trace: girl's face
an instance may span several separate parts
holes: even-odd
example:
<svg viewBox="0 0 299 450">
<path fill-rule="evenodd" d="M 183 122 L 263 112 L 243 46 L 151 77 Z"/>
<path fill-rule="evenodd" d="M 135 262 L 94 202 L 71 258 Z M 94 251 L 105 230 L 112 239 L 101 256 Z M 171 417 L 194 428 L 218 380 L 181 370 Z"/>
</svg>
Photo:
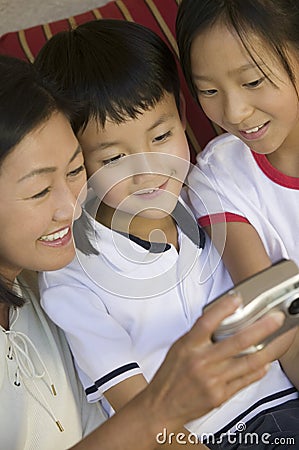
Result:
<svg viewBox="0 0 299 450">
<path fill-rule="evenodd" d="M 269 154 L 279 149 L 290 148 L 298 149 L 299 131 L 299 105 L 297 93 L 286 72 L 264 43 L 252 35 L 252 54 L 270 80 L 260 70 L 243 47 L 239 39 L 222 24 L 218 24 L 204 32 L 197 35 L 192 44 L 190 55 L 191 59 L 192 75 L 197 92 L 198 99 L 204 111 L 209 118 L 225 130 L 237 136 L 258 153 Z M 296 78 L 299 76 L 299 63 L 295 55 L 290 52 L 289 56 Z"/>
<path fill-rule="evenodd" d="M 4 160 L 0 168 L 0 273 L 12 281 L 23 268 L 34 270 L 56 270 L 69 263 L 74 256 L 74 251 L 71 228 L 73 217 L 77 218 L 81 214 L 80 206 L 75 206 L 76 200 L 86 180 L 82 152 L 66 118 L 61 113 L 54 113 L 50 118 L 27 135 L 8 155 Z"/>
</svg>

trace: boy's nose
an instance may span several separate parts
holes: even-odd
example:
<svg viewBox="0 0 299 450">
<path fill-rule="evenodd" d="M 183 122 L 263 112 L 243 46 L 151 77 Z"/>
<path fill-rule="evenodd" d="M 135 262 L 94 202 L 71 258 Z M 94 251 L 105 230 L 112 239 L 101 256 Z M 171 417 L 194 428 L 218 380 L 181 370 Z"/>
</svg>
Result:
<svg viewBox="0 0 299 450">
<path fill-rule="evenodd" d="M 157 179 L 162 178 L 167 174 L 167 164 L 165 164 L 165 155 L 163 154 L 152 152 L 145 152 L 134 155 L 134 172 L 132 173 L 134 182 L 136 184 L 143 184 L 150 183 Z"/>
</svg>

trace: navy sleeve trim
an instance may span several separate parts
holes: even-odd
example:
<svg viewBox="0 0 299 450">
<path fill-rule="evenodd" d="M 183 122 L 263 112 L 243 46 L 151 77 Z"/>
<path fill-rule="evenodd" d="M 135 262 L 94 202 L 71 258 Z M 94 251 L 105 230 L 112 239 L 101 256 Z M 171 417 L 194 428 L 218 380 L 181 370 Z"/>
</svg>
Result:
<svg viewBox="0 0 299 450">
<path fill-rule="evenodd" d="M 85 390 L 86 395 L 88 395 L 96 392 L 98 388 L 99 388 L 114 378 L 128 371 L 139 368 L 139 366 L 135 361 L 134 363 L 130 363 L 120 367 L 112 371 L 106 375 L 95 381 L 94 385 L 87 388 Z"/>
<path fill-rule="evenodd" d="M 229 430 L 235 425 L 239 422 L 251 412 L 253 411 L 260 406 L 264 404 L 266 408 L 267 403 L 277 399 L 289 396 L 289 395 L 294 394 L 298 392 L 296 388 L 294 387 L 295 388 L 290 388 L 286 390 L 278 392 L 269 396 L 263 398 L 258 401 L 228 424 L 226 426 L 216 433 L 215 432 L 215 437 L 219 437 L 222 433 L 226 433 Z M 261 413 L 264 414 L 265 410 Z M 270 407 L 269 411 L 272 409 Z M 255 418 L 257 417 L 256 415 Z"/>
</svg>

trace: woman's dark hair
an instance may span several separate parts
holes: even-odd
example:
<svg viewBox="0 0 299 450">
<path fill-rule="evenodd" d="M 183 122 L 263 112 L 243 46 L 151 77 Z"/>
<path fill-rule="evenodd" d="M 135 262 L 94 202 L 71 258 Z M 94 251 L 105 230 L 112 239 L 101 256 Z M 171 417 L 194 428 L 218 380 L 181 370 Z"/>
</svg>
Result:
<svg viewBox="0 0 299 450">
<path fill-rule="evenodd" d="M 2 277 L 0 277 L 0 303 L 4 303 L 9 305 L 21 307 L 25 303 L 24 299 L 16 294 L 13 290 L 13 286 L 11 282 Z"/>
<path fill-rule="evenodd" d="M 25 136 L 41 123 L 49 118 L 53 112 L 58 109 L 57 105 L 53 98 L 44 88 L 39 81 L 38 76 L 32 65 L 18 59 L 7 56 L 0 55 L 0 172 L 2 163 L 6 157 Z M 8 305 L 23 306 L 24 300 L 14 293 L 11 283 L 2 276 L 0 278 L 0 302 L 10 304 Z"/>
<path fill-rule="evenodd" d="M 41 123 L 48 119 L 52 113 L 59 109 L 56 102 L 42 85 L 34 68 L 31 64 L 16 58 L 0 55 L 0 167 L 3 160 L 8 154 L 24 137 Z"/>
<path fill-rule="evenodd" d="M 20 142 L 24 137 L 38 126 L 49 119 L 53 113 L 59 111 L 68 116 L 70 106 L 68 102 L 54 99 L 50 93 L 46 90 L 38 73 L 31 64 L 10 56 L 0 55 L 0 174 L 3 161 L 8 155 Z M 13 284 L 0 274 L 0 302 L 16 306 L 23 306 L 24 300 L 13 292 Z"/>
<path fill-rule="evenodd" d="M 154 106 L 167 92 L 174 95 L 179 110 L 179 95 L 180 91 L 179 80 L 175 58 L 163 40 L 150 30 L 141 25 L 124 20 L 102 19 L 82 24 L 73 30 L 58 33 L 47 42 L 38 55 L 35 61 L 35 66 L 43 77 L 48 89 L 56 96 L 67 98 L 73 101 L 74 109 L 71 119 L 72 128 L 76 134 L 85 128 L 90 119 L 95 118 L 104 128 L 107 118 L 116 123 L 120 123 L 130 118 L 135 118 L 140 113 Z"/>
<path fill-rule="evenodd" d="M 249 55 L 263 73 L 267 76 L 259 65 L 254 54 L 258 54 L 258 50 L 255 50 L 252 35 L 260 38 L 262 45 L 266 44 L 284 68 L 294 86 L 295 84 L 295 76 L 287 52 L 290 45 L 299 52 L 299 0 L 182 0 L 178 10 L 176 25 L 176 32 L 182 68 L 190 90 L 195 98 L 197 97 L 196 90 L 193 83 L 190 56 L 191 45 L 196 36 L 219 22 L 225 25 L 237 34 Z"/>
</svg>

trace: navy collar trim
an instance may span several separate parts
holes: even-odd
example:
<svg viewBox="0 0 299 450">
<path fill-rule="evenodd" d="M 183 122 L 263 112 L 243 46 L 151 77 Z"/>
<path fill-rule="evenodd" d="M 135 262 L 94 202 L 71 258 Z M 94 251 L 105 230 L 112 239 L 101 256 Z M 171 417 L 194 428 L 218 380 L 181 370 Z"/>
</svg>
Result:
<svg viewBox="0 0 299 450">
<path fill-rule="evenodd" d="M 205 244 L 205 234 L 202 228 L 198 224 L 195 218 L 192 213 L 185 205 L 178 201 L 176 206 L 172 213 L 172 216 L 178 226 L 189 239 L 199 248 L 204 248 Z M 142 239 L 134 235 L 123 232 L 117 231 L 120 234 L 126 237 L 132 241 L 139 245 L 151 253 L 162 253 L 171 249 L 171 245 L 167 243 L 151 242 Z"/>
</svg>

